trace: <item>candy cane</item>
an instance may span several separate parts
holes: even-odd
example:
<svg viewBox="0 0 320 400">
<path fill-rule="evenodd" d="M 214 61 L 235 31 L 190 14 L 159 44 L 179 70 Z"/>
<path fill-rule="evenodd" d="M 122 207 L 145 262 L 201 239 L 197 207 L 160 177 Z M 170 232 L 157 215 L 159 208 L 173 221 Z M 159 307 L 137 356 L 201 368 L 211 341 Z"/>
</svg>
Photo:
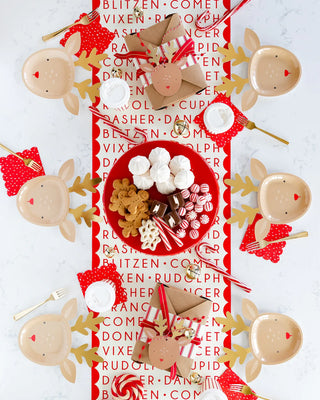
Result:
<svg viewBox="0 0 320 400">
<path fill-rule="evenodd" d="M 129 138 L 119 127 L 111 122 L 105 115 L 101 114 L 97 108 L 90 106 L 89 109 L 92 113 L 93 114 L 102 120 L 106 124 L 119 134 L 119 136 L 125 139 L 129 142 L 133 144 L 139 144 L 147 141 L 147 134 L 141 129 L 137 127 L 134 128 L 135 132 L 143 137 L 143 141 L 138 143 L 138 142 L 133 139 Z"/>
<path fill-rule="evenodd" d="M 218 20 L 212 24 L 208 26 L 205 27 L 200 25 L 199 22 L 200 22 L 208 16 L 209 16 L 211 11 L 207 10 L 197 18 L 195 25 L 196 25 L 197 30 L 202 31 L 210 31 L 217 27 L 220 23 L 224 22 L 225 20 L 229 18 L 241 8 L 246 4 L 252 0 L 242 0 L 241 2 L 232 9 L 228 11 Z"/>
<path fill-rule="evenodd" d="M 238 280 L 230 274 L 221 268 L 215 265 L 212 261 L 212 260 L 205 258 L 203 254 L 204 254 L 206 249 L 214 252 L 215 251 L 213 247 L 212 247 L 207 243 L 203 242 L 199 244 L 195 247 L 195 249 L 196 253 L 201 260 L 202 261 L 207 265 L 207 267 L 212 269 L 219 273 L 224 277 L 228 279 L 237 286 L 249 293 L 251 292 L 251 289 L 246 285 Z"/>
<path fill-rule="evenodd" d="M 156 221 L 158 221 L 158 223 L 162 225 L 162 226 L 173 239 L 178 246 L 181 247 L 184 245 L 184 244 L 172 229 L 162 220 L 156 217 L 154 217 L 152 218 Z"/>
<path fill-rule="evenodd" d="M 159 231 L 159 234 L 167 251 L 173 250 L 168 239 L 161 224 L 153 217 L 154 218 L 152 218 L 156 225 Z"/>
</svg>

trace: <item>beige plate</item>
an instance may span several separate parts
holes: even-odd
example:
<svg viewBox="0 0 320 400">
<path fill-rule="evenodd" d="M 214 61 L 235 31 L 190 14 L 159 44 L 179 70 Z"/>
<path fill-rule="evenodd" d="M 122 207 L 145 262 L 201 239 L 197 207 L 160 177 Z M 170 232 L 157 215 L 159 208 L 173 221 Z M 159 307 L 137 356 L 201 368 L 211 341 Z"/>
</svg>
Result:
<svg viewBox="0 0 320 400">
<path fill-rule="evenodd" d="M 311 202 L 311 192 L 307 184 L 300 178 L 294 175 L 284 173 L 270 174 L 261 182 L 258 194 L 258 204 L 261 214 L 270 222 L 276 224 L 281 224 L 293 222 L 305 214 L 309 207 Z"/>
<path fill-rule="evenodd" d="M 279 364 L 287 361 L 293 357 L 298 351 L 302 345 L 302 333 L 300 328 L 294 320 L 289 317 L 282 314 L 270 313 L 266 314 L 261 314 L 252 324 L 250 331 L 250 343 L 252 354 L 264 364 L 269 365 Z"/>
<path fill-rule="evenodd" d="M 39 316 L 28 321 L 21 330 L 19 338 L 19 346 L 24 355 L 32 361 L 42 365 L 59 365 L 67 356 L 70 352 L 71 348 L 71 332 L 69 324 L 62 315 L 57 315 L 50 314 Z"/>
<path fill-rule="evenodd" d="M 274 46 L 263 46 L 254 53 L 249 63 L 249 74 L 250 84 L 255 91 L 260 95 L 265 96 L 276 96 L 284 94 L 293 89 L 297 84 L 301 75 L 301 66 L 295 55 L 289 51 L 280 47 Z"/>
<path fill-rule="evenodd" d="M 74 79 L 74 65 L 71 57 L 65 50 L 52 48 L 50 49 L 43 49 L 31 55 L 24 64 L 22 73 L 23 79 L 26 85 L 34 94 L 47 98 L 61 98 L 72 90 Z"/>
</svg>

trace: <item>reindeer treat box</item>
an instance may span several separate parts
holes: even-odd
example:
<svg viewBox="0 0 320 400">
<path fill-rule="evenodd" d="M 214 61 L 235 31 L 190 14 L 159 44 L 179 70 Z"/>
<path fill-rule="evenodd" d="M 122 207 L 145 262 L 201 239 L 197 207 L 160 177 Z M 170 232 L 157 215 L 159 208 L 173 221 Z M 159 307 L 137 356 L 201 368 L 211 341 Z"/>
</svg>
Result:
<svg viewBox="0 0 320 400">
<path fill-rule="evenodd" d="M 178 14 L 171 14 L 162 21 L 136 34 L 127 35 L 125 38 L 129 53 L 125 54 L 116 54 L 116 57 L 123 58 L 133 58 L 136 67 L 142 83 L 154 109 L 157 110 L 172 104 L 177 101 L 186 98 L 202 91 L 208 86 L 200 66 L 196 61 L 194 50 L 194 43 L 192 39 L 188 37 L 185 29 Z"/>
<path fill-rule="evenodd" d="M 186 378 L 189 376 L 197 346 L 200 345 L 208 315 L 212 307 L 212 303 L 209 299 L 197 296 L 193 294 L 177 288 L 161 284 L 157 284 L 151 298 L 149 307 L 143 321 L 140 325 L 142 329 L 140 333 L 133 352 L 132 360 L 141 363 L 151 364 L 153 366 L 170 372 L 171 380 L 177 375 Z"/>
</svg>

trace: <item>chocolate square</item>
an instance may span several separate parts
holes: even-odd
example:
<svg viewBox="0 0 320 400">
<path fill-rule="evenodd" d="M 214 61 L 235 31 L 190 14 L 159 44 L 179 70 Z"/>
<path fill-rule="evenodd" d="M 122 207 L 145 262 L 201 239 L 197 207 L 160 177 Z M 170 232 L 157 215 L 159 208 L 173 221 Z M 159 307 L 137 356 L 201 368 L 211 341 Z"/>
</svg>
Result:
<svg viewBox="0 0 320 400">
<path fill-rule="evenodd" d="M 150 212 L 152 215 L 156 215 L 157 217 L 161 218 L 164 216 L 168 206 L 166 204 L 156 200 L 153 200 L 151 205 Z"/>
<path fill-rule="evenodd" d="M 172 210 L 175 210 L 179 208 L 184 206 L 185 202 L 181 193 L 182 192 L 178 192 L 178 193 L 173 194 L 167 197 L 168 199 L 169 204 Z"/>
<path fill-rule="evenodd" d="M 163 218 L 164 220 L 170 228 L 173 228 L 177 226 L 181 223 L 181 219 L 179 215 L 178 215 L 176 211 L 171 211 L 170 213 L 166 214 Z"/>
</svg>

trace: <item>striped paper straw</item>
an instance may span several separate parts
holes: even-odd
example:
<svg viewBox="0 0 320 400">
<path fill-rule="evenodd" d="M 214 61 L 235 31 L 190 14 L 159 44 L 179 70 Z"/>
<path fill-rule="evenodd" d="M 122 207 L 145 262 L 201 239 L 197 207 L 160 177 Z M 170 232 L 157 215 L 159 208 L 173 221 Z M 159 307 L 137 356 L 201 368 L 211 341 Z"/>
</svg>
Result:
<svg viewBox="0 0 320 400">
<path fill-rule="evenodd" d="M 196 253 L 201 260 L 202 261 L 207 265 L 207 267 L 212 269 L 221 274 L 223 277 L 228 279 L 237 286 L 244 290 L 244 291 L 249 293 L 252 291 L 251 290 L 248 286 L 241 282 L 226 271 L 223 269 L 217 266 L 210 259 L 204 258 L 206 257 L 202 254 L 205 254 L 206 250 L 212 251 L 213 252 L 215 251 L 213 247 L 212 247 L 207 243 L 203 242 L 197 245 L 196 245 L 195 249 Z"/>
</svg>

